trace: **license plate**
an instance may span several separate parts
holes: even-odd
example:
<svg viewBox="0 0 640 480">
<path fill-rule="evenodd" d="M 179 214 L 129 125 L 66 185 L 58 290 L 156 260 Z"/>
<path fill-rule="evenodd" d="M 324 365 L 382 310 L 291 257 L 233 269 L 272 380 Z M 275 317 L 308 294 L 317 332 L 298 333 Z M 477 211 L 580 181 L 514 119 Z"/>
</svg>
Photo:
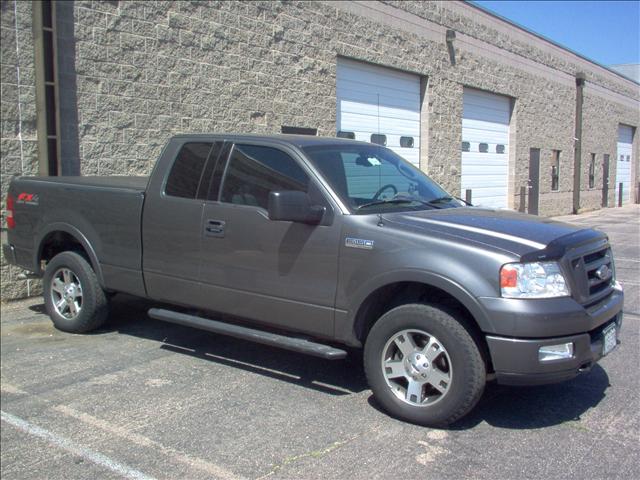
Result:
<svg viewBox="0 0 640 480">
<path fill-rule="evenodd" d="M 603 345 L 602 356 L 606 355 L 612 351 L 616 347 L 617 343 L 617 333 L 616 324 L 614 323 L 609 326 L 603 330 Z"/>
</svg>

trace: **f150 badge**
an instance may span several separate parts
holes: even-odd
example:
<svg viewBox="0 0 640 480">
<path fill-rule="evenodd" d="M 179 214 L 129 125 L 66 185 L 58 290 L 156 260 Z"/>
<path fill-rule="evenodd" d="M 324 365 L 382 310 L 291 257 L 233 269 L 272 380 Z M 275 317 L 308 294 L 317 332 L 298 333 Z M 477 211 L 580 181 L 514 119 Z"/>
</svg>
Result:
<svg viewBox="0 0 640 480">
<path fill-rule="evenodd" d="M 21 193 L 17 196 L 16 203 L 21 204 L 34 205 L 38 205 L 39 203 L 39 198 L 38 194 L 33 194 L 22 192 L 24 193 Z"/>
<path fill-rule="evenodd" d="M 348 247 L 362 249 L 366 249 L 370 250 L 374 248 L 374 241 L 370 240 L 354 238 L 347 237 L 345 241 L 345 246 Z"/>
</svg>

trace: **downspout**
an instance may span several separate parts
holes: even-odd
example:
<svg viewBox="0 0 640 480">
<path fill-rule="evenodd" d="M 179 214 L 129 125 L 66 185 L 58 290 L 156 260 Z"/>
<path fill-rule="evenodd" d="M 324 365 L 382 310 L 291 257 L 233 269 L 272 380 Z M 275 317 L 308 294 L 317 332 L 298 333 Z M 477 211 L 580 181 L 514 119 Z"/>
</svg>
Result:
<svg viewBox="0 0 640 480">
<path fill-rule="evenodd" d="M 576 83 L 576 106 L 575 125 L 574 148 L 574 167 L 573 190 L 573 213 L 577 214 L 580 208 L 581 170 L 582 121 L 583 105 L 583 93 L 586 77 L 583 72 L 578 72 L 575 77 Z"/>
</svg>

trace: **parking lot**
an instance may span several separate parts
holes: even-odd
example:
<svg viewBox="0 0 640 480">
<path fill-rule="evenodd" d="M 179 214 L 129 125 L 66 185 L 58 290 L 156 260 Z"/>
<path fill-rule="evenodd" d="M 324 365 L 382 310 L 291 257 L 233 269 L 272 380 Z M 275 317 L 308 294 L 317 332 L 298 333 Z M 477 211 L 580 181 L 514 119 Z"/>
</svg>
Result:
<svg viewBox="0 0 640 480">
<path fill-rule="evenodd" d="M 68 335 L 53 329 L 40 298 L 1 305 L 2 478 L 221 478 L 421 478 L 640 478 L 640 333 L 640 208 L 636 205 L 562 218 L 571 222 L 602 229 L 609 234 L 614 247 L 618 277 L 627 293 L 620 347 L 589 372 L 565 384 L 515 389 L 489 384 L 479 405 L 470 415 L 447 430 L 429 429 L 398 422 L 379 410 L 366 384 L 358 352 L 353 352 L 347 360 L 331 362 L 152 320 L 145 314 L 150 304 L 125 296 L 115 296 L 109 327 L 90 335 Z"/>
</svg>

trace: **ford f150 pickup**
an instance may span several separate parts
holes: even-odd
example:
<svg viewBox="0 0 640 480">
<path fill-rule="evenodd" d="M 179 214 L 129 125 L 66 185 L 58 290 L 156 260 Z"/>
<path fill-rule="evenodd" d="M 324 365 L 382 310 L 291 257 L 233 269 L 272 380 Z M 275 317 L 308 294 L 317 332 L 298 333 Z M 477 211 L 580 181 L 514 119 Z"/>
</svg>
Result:
<svg viewBox="0 0 640 480">
<path fill-rule="evenodd" d="M 544 384 L 574 378 L 616 347 L 622 320 L 623 291 L 616 281 L 612 250 L 604 233 L 509 211 L 472 207 L 448 194 L 426 175 L 386 147 L 352 140 L 301 136 L 177 135 L 167 143 L 150 177 L 21 177 L 10 182 L 6 213 L 8 236 L 2 251 L 9 262 L 43 276 L 45 306 L 56 328 L 69 332 L 86 332 L 100 327 L 106 320 L 110 295 L 121 291 L 158 302 L 148 313 L 153 318 L 331 359 L 345 358 L 348 347 L 362 348 L 366 376 L 377 402 L 395 417 L 423 425 L 448 425 L 472 410 L 489 379 L 512 385 Z"/>
</svg>

